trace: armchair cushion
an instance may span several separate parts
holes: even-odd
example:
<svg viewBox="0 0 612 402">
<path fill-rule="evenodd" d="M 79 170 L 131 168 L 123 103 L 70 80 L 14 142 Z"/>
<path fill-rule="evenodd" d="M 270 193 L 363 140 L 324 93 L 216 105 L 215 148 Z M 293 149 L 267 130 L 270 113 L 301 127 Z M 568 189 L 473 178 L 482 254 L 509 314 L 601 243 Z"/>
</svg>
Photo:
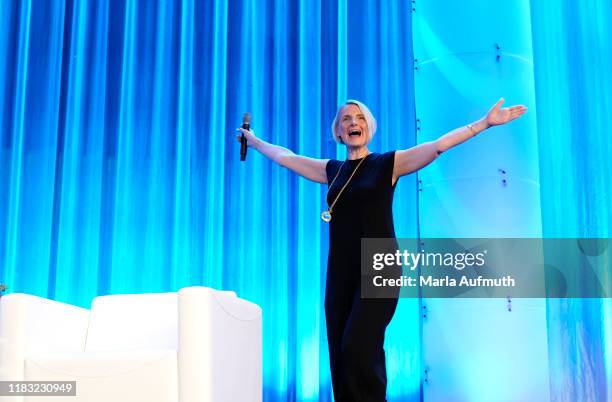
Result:
<svg viewBox="0 0 612 402">
<path fill-rule="evenodd" d="M 89 352 L 118 351 L 157 349 L 178 349 L 178 316 L 177 293 L 153 293 L 149 294 L 126 294 L 95 297 L 93 301 L 85 350 Z"/>
<path fill-rule="evenodd" d="M 2 297 L 0 305 L 0 380 L 17 380 L 23 377 L 25 356 L 52 351 L 60 353 L 80 352 L 84 349 L 89 317 L 89 310 L 71 305 L 26 294 L 14 293 Z"/>
<path fill-rule="evenodd" d="M 26 357 L 25 364 L 25 381 L 76 381 L 76 389 L 78 400 L 92 402 L 121 401 L 140 402 L 178 402 L 178 392 L 177 354 L 175 350 L 151 350 L 147 351 L 78 353 L 38 355 Z M 53 401 L 75 402 L 75 398 L 70 396 L 52 397 Z"/>
</svg>

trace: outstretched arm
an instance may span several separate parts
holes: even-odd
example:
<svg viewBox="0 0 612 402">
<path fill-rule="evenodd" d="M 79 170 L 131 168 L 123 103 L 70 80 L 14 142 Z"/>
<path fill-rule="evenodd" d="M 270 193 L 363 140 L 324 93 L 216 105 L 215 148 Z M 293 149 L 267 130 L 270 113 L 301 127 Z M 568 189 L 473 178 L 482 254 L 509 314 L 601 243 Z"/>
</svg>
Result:
<svg viewBox="0 0 612 402">
<path fill-rule="evenodd" d="M 405 150 L 397 151 L 395 157 L 393 176 L 392 183 L 395 183 L 399 177 L 412 173 L 424 167 L 433 161 L 442 153 L 457 145 L 464 142 L 492 126 L 504 124 L 516 119 L 525 113 L 527 109 L 524 105 L 518 105 L 506 108 L 500 108 L 504 101 L 503 97 L 491 108 L 485 117 L 471 124 L 453 130 L 434 141 L 427 142 Z"/>
<path fill-rule="evenodd" d="M 283 147 L 266 142 L 256 137 L 253 131 L 251 131 L 240 128 L 238 130 L 242 132 L 247 139 L 247 146 L 255 149 L 271 160 L 293 171 L 303 177 L 312 181 L 325 184 L 327 183 L 326 165 L 329 159 L 318 159 L 306 157 L 298 155 Z M 236 137 L 240 142 L 240 134 Z"/>
</svg>

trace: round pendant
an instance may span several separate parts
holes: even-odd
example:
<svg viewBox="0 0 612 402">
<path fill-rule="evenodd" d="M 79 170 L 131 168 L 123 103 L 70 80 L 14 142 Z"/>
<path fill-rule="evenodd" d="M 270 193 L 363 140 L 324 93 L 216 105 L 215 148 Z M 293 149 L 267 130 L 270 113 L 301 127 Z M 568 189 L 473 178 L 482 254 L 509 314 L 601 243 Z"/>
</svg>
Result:
<svg viewBox="0 0 612 402">
<path fill-rule="evenodd" d="M 330 212 L 328 211 L 323 211 L 321 214 L 321 219 L 326 222 L 330 222 L 332 217 Z"/>
</svg>

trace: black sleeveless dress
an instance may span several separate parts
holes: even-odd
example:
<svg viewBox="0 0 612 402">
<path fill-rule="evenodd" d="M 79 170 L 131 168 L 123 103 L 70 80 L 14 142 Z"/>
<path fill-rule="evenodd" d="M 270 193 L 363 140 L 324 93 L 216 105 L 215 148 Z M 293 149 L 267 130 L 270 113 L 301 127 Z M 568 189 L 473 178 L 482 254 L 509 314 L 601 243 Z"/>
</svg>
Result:
<svg viewBox="0 0 612 402">
<path fill-rule="evenodd" d="M 383 347 L 385 330 L 395 311 L 398 298 L 378 299 L 365 299 L 361 297 L 361 273 L 360 260 L 361 238 L 395 238 L 392 208 L 395 186 L 392 181 L 395 151 L 382 154 L 372 153 L 366 157 L 333 208 L 329 231 L 330 235 L 325 302 L 326 319 L 333 389 L 336 401 L 385 401 L 386 391 L 386 379 L 385 356 Z M 331 204 L 362 159 L 341 161 L 331 159 L 325 167 L 329 184 L 338 176 L 329 190 L 327 204 Z"/>
</svg>

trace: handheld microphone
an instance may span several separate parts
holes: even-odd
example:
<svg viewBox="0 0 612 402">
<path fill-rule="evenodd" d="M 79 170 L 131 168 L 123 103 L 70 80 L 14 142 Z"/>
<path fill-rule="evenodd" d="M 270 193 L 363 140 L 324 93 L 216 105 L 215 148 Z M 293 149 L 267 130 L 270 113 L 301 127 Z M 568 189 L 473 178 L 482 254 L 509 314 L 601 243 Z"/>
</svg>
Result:
<svg viewBox="0 0 612 402">
<path fill-rule="evenodd" d="M 246 159 L 247 149 L 247 140 L 244 134 L 245 133 L 242 133 L 241 138 L 240 160 L 243 161 L 247 160 Z M 250 129 L 251 114 L 247 112 L 243 114 L 242 128 L 248 130 Z"/>
</svg>

